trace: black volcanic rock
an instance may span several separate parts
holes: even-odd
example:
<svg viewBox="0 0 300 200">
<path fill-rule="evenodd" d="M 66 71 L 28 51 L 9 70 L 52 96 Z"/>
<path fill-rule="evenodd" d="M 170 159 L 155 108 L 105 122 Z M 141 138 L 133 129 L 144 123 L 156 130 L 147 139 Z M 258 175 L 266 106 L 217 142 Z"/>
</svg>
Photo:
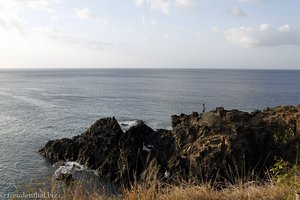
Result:
<svg viewBox="0 0 300 200">
<path fill-rule="evenodd" d="M 158 178 L 162 180 L 171 181 L 178 178 L 183 179 L 192 179 L 200 181 L 211 180 L 223 181 L 237 175 L 241 175 L 252 171 L 259 176 L 263 175 L 264 170 L 272 166 L 277 158 L 281 158 L 292 163 L 296 163 L 297 148 L 299 142 L 300 118 L 300 106 L 280 106 L 250 113 L 234 110 L 226 110 L 222 108 L 217 108 L 212 111 L 199 114 L 194 112 L 190 115 L 181 114 L 180 116 L 171 116 L 173 130 L 153 130 L 141 121 L 136 125 L 129 128 L 124 134 L 115 118 L 104 118 L 99 120 L 85 132 L 70 139 L 63 139 L 50 141 L 40 150 L 41 154 L 53 162 L 64 160 L 76 161 L 92 169 L 96 169 L 101 177 L 111 181 L 122 182 L 130 182 L 137 180 Z"/>
<path fill-rule="evenodd" d="M 44 156 L 50 159 L 50 161 L 55 162 L 62 160 L 67 161 L 76 161 L 92 169 L 97 169 L 102 176 L 112 180 L 116 174 L 118 169 L 117 166 L 117 161 L 120 153 L 118 145 L 119 138 L 122 136 L 123 132 L 121 128 L 115 118 L 103 118 L 95 122 L 86 132 L 85 132 L 78 136 L 73 137 L 72 139 L 68 139 L 54 140 L 48 142 L 39 152 Z"/>
<path fill-rule="evenodd" d="M 76 160 L 78 156 L 78 152 L 79 146 L 78 148 L 78 143 L 72 139 L 64 138 L 62 139 L 54 140 L 50 140 L 39 152 L 44 156 L 48 158 L 52 163 L 57 162 L 63 160 Z"/>
</svg>

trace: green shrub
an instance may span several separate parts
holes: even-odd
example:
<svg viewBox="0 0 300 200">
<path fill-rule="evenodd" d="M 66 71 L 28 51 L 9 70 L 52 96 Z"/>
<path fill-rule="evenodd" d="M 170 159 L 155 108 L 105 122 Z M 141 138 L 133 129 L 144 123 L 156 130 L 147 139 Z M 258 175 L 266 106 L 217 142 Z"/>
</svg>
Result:
<svg viewBox="0 0 300 200">
<path fill-rule="evenodd" d="M 283 160 L 284 159 L 279 159 L 271 169 L 269 170 L 272 176 L 272 180 L 279 186 L 288 188 L 298 190 L 300 189 L 300 166 L 290 164 L 290 163 Z"/>
</svg>

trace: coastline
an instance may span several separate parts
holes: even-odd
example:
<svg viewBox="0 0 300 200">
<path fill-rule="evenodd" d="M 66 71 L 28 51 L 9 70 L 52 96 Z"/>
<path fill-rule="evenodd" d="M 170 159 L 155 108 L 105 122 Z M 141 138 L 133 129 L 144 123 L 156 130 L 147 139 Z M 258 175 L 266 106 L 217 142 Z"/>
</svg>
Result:
<svg viewBox="0 0 300 200">
<path fill-rule="evenodd" d="M 272 108 L 267 108 L 261 111 L 257 110 L 250 113 L 234 110 L 226 110 L 222 107 L 208 112 L 176 115 L 171 117 L 172 125 L 172 130 L 154 130 L 140 121 L 124 132 L 115 118 L 101 118 L 85 132 L 70 139 L 65 139 L 49 141 L 39 152 L 52 162 L 65 161 L 75 161 L 97 171 L 102 179 L 119 184 L 129 186 L 136 182 L 140 183 L 158 180 L 175 186 L 181 182 L 209 183 L 217 187 L 229 183 L 234 185 L 243 182 L 243 183 L 260 180 L 268 180 L 266 173 L 281 159 L 294 165 L 299 161 L 298 153 L 300 122 L 300 106 L 280 106 Z M 233 180 L 243 175 L 245 179 Z M 64 175 L 59 180 L 66 180 Z M 67 176 L 70 181 L 73 177 Z"/>
</svg>

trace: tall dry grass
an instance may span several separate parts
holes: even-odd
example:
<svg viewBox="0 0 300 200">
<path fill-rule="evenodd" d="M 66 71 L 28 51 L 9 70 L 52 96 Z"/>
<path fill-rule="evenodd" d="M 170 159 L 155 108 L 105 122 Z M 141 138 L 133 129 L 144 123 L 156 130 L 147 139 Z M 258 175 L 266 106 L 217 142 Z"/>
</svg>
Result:
<svg viewBox="0 0 300 200">
<path fill-rule="evenodd" d="M 230 180 L 220 183 L 214 182 L 216 179 L 199 182 L 186 182 L 182 179 L 178 179 L 172 180 L 172 185 L 154 178 L 156 172 L 155 167 L 146 175 L 142 182 L 134 183 L 129 187 L 118 188 L 114 188 L 109 185 L 103 185 L 99 187 L 95 182 L 89 178 L 80 181 L 76 181 L 67 185 L 62 182 L 52 181 L 51 184 L 43 183 L 36 183 L 32 186 L 27 191 L 32 193 L 36 192 L 41 193 L 46 193 L 50 192 L 57 195 L 48 199 L 54 200 L 295 200 L 295 192 L 300 192 L 300 166 L 293 166 L 283 161 L 279 161 L 273 168 L 269 170 L 268 178 L 261 180 L 255 176 L 253 171 L 249 172 L 236 170 L 229 168 L 228 172 Z"/>
<path fill-rule="evenodd" d="M 124 189 L 121 193 L 117 195 L 107 196 L 105 192 L 101 193 L 97 192 L 93 192 L 89 194 L 85 193 L 83 187 L 79 187 L 75 190 L 63 190 L 61 194 L 55 198 L 51 199 L 70 200 L 230 200 L 290 200 L 294 199 L 294 191 L 287 188 L 282 187 L 273 185 L 270 183 L 265 184 L 251 183 L 251 184 L 240 186 L 230 186 L 223 189 L 215 189 L 207 185 L 198 185 L 190 186 L 186 185 L 178 186 L 168 186 L 160 184 L 155 184 L 150 187 L 146 187 L 143 185 L 138 185 L 129 189 Z"/>
<path fill-rule="evenodd" d="M 68 185 L 58 184 L 54 182 L 50 187 L 35 187 L 31 188 L 30 192 L 46 193 L 50 192 L 57 195 L 54 197 L 46 198 L 53 200 L 295 200 L 295 190 L 289 187 L 284 187 L 271 182 L 250 182 L 237 185 L 230 185 L 229 183 L 222 188 L 216 188 L 208 184 L 197 184 L 183 183 L 176 186 L 164 183 L 154 179 L 151 183 L 147 183 L 135 184 L 128 188 L 121 188 L 118 193 L 113 193 L 106 188 L 108 187 L 96 188 L 97 187 L 91 188 L 85 183 L 79 182 Z M 12 199 L 18 199 L 17 197 Z"/>
<path fill-rule="evenodd" d="M 161 190 L 156 190 L 153 188 L 148 189 L 141 187 L 126 192 L 118 199 L 135 200 L 230 200 L 255 200 L 259 199 L 270 200 L 281 200 L 292 199 L 293 195 L 293 191 L 283 188 L 268 184 L 266 185 L 258 185 L 240 186 L 230 187 L 225 189 L 217 190 L 212 188 L 208 186 L 197 186 L 179 187 L 175 187 L 165 188 Z"/>
<path fill-rule="evenodd" d="M 175 185 L 166 183 L 156 179 L 147 179 L 140 183 L 133 183 L 130 187 L 116 188 L 106 185 L 99 186 L 89 179 L 85 179 L 85 181 L 76 181 L 68 185 L 67 185 L 62 182 L 52 181 L 51 184 L 44 183 L 36 183 L 26 190 L 29 193 L 49 193 L 55 194 L 57 195 L 46 199 L 57 200 L 295 200 L 295 192 L 300 192 L 300 188 L 294 183 L 299 183 L 295 180 L 300 180 L 300 168 L 296 168 L 287 168 L 283 174 L 279 176 L 270 177 L 268 181 L 251 181 L 249 179 L 234 175 L 236 179 L 235 183 L 229 181 L 221 185 L 217 185 L 211 184 L 211 181 L 198 183 L 192 182 L 183 182 L 183 180 L 177 180 Z M 278 170 L 282 169 L 281 164 Z M 11 198 L 15 200 L 19 198 Z"/>
</svg>

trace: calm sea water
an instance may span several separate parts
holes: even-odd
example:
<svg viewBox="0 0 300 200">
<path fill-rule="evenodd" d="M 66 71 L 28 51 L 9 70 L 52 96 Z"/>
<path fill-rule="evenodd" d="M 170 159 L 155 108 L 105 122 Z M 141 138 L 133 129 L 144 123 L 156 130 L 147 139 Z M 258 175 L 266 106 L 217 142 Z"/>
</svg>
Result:
<svg viewBox="0 0 300 200">
<path fill-rule="evenodd" d="M 0 192 L 14 191 L 14 185 L 23 184 L 32 179 L 39 179 L 52 174 L 53 170 L 50 164 L 38 154 L 38 150 L 50 139 L 74 136 L 82 132 L 99 118 L 109 116 L 114 116 L 120 121 L 130 121 L 136 119 L 141 119 L 154 128 L 170 128 L 170 115 L 202 110 L 202 104 L 205 103 L 207 110 L 222 106 L 229 110 L 235 108 L 248 111 L 285 104 L 298 105 L 300 101 L 300 71 L 250 70 L 224 70 L 144 69 L 90 69 L 86 70 L 0 70 Z"/>
</svg>

